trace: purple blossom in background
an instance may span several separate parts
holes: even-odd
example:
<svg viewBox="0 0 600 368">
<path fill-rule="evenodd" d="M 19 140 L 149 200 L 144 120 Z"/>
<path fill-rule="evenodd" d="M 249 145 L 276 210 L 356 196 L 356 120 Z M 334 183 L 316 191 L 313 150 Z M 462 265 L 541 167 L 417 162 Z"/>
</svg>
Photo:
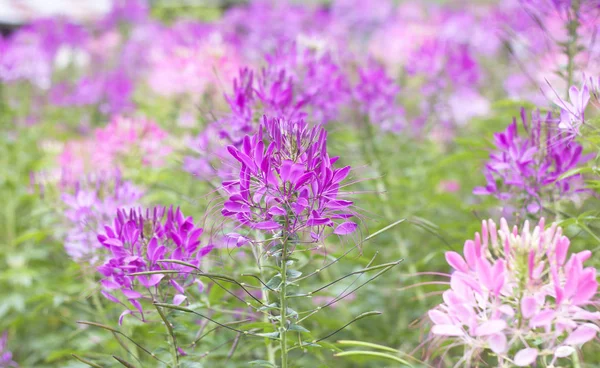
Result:
<svg viewBox="0 0 600 368">
<path fill-rule="evenodd" d="M 320 8 L 295 4 L 287 1 L 267 0 L 250 1 L 247 5 L 232 7 L 226 11 L 219 24 L 223 31 L 226 41 L 239 47 L 249 61 L 261 60 L 265 53 L 273 52 L 284 44 L 296 41 L 299 35 L 313 36 L 321 34 L 329 23 L 330 16 Z"/>
<path fill-rule="evenodd" d="M 5 331 L 0 338 L 0 368 L 9 368 L 13 367 L 14 368 L 18 367 L 18 364 L 12 359 L 13 357 L 12 352 L 8 350 L 7 344 L 8 342 L 8 332 Z"/>
<path fill-rule="evenodd" d="M 543 119 L 538 111 L 532 113 L 531 121 L 526 120 L 525 109 L 521 109 L 521 117 L 524 133 L 519 135 L 516 118 L 504 132 L 495 134 L 494 139 L 496 150 L 490 154 L 490 159 L 483 170 L 488 184 L 484 187 L 478 187 L 474 189 L 474 193 L 480 195 L 493 195 L 503 201 L 510 200 L 522 208 L 526 208 L 530 212 L 536 212 L 541 208 L 551 204 L 560 199 L 570 197 L 584 190 L 582 175 L 578 174 L 561 179 L 560 176 L 586 162 L 587 157 L 582 156 L 582 147 L 575 142 L 571 142 L 568 138 L 560 129 L 550 113 Z"/>
<path fill-rule="evenodd" d="M 595 268 L 582 266 L 593 254 L 587 250 L 567 256 L 570 242 L 555 223 L 546 229 L 543 218 L 531 232 L 527 220 L 520 233 L 516 226 L 511 229 L 503 218 L 498 229 L 493 221 L 483 221 L 481 235 L 477 232 L 474 239 L 465 242 L 463 255 L 453 252 L 446 252 L 446 260 L 453 269 L 450 279 L 450 288 L 443 293 L 443 303 L 429 311 L 429 317 L 433 323 L 431 333 L 435 342 L 464 346 L 466 352 L 456 366 L 471 366 L 483 351 L 490 350 L 497 356 L 499 367 L 509 362 L 521 367 L 534 365 L 541 360 L 553 366 L 562 358 L 568 358 L 582 345 L 595 338 L 599 330 L 600 312 L 589 312 L 584 308 L 599 303 L 595 295 L 598 288 Z"/>
<path fill-rule="evenodd" d="M 223 178 L 230 178 L 227 165 L 221 164 L 230 157 L 224 150 L 226 145 L 240 146 L 244 137 L 255 133 L 264 115 L 285 120 L 296 120 L 308 118 L 323 124 L 338 118 L 341 108 L 351 100 L 351 91 L 347 77 L 339 65 L 337 65 L 329 54 L 320 55 L 312 50 L 301 50 L 293 43 L 266 57 L 268 64 L 258 74 L 247 67 L 240 70 L 237 78 L 233 80 L 232 92 L 224 96 L 231 111 L 223 118 L 210 125 L 192 141 L 190 147 L 196 154 L 184 158 L 184 169 L 196 176 L 206 178 L 218 173 Z"/>
<path fill-rule="evenodd" d="M 73 87 L 69 86 L 65 83 L 60 83 L 53 87 L 51 93 L 51 100 L 54 105 L 64 107 L 79 106 L 77 107 L 92 106 L 97 106 L 102 113 L 108 115 L 124 113 L 132 110 L 133 106 L 132 98 L 134 85 L 133 82 L 125 72 L 121 70 L 115 70 L 82 77 Z"/>
<path fill-rule="evenodd" d="M 481 70 L 468 45 L 456 43 L 439 39 L 430 39 L 425 41 L 417 51 L 413 53 L 406 67 L 406 71 L 411 75 L 417 75 L 425 76 L 427 80 L 424 85 L 423 92 L 427 95 L 438 92 L 437 89 L 454 88 L 458 88 L 464 86 L 472 87 L 478 83 L 481 77 Z"/>
<path fill-rule="evenodd" d="M 77 183 L 74 192 L 70 193 L 66 191 L 62 194 L 61 198 L 66 207 L 63 213 L 68 224 L 64 243 L 67 254 L 76 261 L 93 264 L 99 260 L 103 260 L 103 249 L 97 238 L 97 233 L 103 230 L 103 226 L 111 221 L 118 209 L 128 210 L 137 206 L 143 195 L 142 191 L 129 182 L 122 181 L 118 172 L 114 179 L 107 180 L 100 178 L 96 180 L 84 180 Z"/>
<path fill-rule="evenodd" d="M 82 45 L 89 37 L 87 31 L 82 27 L 62 19 L 48 18 L 41 18 L 15 32 L 14 34 L 2 41 L 3 45 L 0 54 L 0 80 L 8 83 L 25 80 L 41 89 L 49 89 L 51 82 L 55 59 L 61 48 L 76 48 Z"/>
<path fill-rule="evenodd" d="M 280 119 L 269 119 L 265 117 L 257 135 L 245 137 L 240 147 L 228 146 L 229 153 L 239 162 L 239 177 L 234 180 L 223 182 L 223 189 L 229 194 L 222 211 L 224 216 L 233 218 L 250 228 L 269 231 L 282 231 L 288 234 L 299 234 L 304 231 L 310 231 L 311 237 L 314 241 L 322 239 L 326 228 L 333 228 L 333 234 L 343 235 L 353 232 L 357 227 L 356 223 L 347 220 L 355 216 L 349 209 L 353 202 L 343 199 L 344 192 L 340 192 L 340 184 L 349 174 L 351 167 L 335 168 L 334 164 L 339 158 L 330 158 L 327 151 L 327 132 L 321 127 L 310 128 L 303 120 L 293 122 Z"/>
<path fill-rule="evenodd" d="M 359 81 L 354 90 L 354 97 L 359 104 L 361 113 L 368 119 L 369 123 L 380 126 L 385 131 L 400 132 L 405 125 L 404 111 L 398 104 L 399 87 L 395 81 L 388 77 L 383 67 L 371 60 L 367 66 L 358 70 L 359 76 Z"/>
<path fill-rule="evenodd" d="M 186 289 L 195 283 L 202 292 L 203 284 L 191 273 L 196 270 L 192 267 L 170 262 L 159 262 L 163 260 L 176 260 L 198 267 L 202 258 L 212 250 L 212 245 L 200 248 L 200 239 L 203 229 L 196 226 L 191 217 L 185 217 L 180 209 L 156 207 L 152 209 L 123 210 L 119 209 L 112 225 L 104 226 L 104 232 L 98 234 L 98 240 L 102 246 L 109 250 L 111 256 L 98 270 L 102 277 L 103 296 L 116 303 L 124 304 L 118 299 L 123 296 L 135 309 L 128 308 L 120 317 L 120 324 L 125 314 L 139 315 L 144 320 L 143 300 L 157 301 L 180 304 L 186 299 Z M 168 280 L 171 290 L 163 288 L 158 293 L 158 286 L 162 279 Z M 157 273 L 149 275 L 131 275 L 136 273 L 150 271 L 170 271 L 166 273 Z"/>
<path fill-rule="evenodd" d="M 103 28 L 108 29 L 116 27 L 122 24 L 128 24 L 128 25 L 145 22 L 149 18 L 150 8 L 147 0 L 112 0 L 112 9 L 104 18 L 100 23 Z"/>
</svg>

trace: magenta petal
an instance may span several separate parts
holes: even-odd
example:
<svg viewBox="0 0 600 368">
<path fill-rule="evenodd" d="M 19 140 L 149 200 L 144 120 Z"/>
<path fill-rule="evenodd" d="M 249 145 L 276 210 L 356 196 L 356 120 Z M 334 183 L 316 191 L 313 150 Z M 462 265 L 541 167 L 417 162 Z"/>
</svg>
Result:
<svg viewBox="0 0 600 368">
<path fill-rule="evenodd" d="M 533 348 L 527 348 L 519 351 L 515 356 L 514 361 L 515 365 L 522 367 L 531 365 L 532 364 L 536 361 L 538 353 L 538 350 Z"/>
<path fill-rule="evenodd" d="M 198 253 L 199 258 L 200 257 L 203 257 L 207 255 L 209 253 L 214 249 L 214 245 L 211 244 L 201 248 Z"/>
<path fill-rule="evenodd" d="M 119 325 L 122 325 L 123 320 L 126 315 L 128 315 L 132 314 L 132 311 L 130 310 L 126 310 L 121 313 L 121 314 L 118 321 Z"/>
<path fill-rule="evenodd" d="M 131 299 L 137 299 L 142 297 L 143 295 L 140 293 L 136 291 L 127 289 L 123 289 L 122 292 L 124 294 L 126 298 Z"/>
<path fill-rule="evenodd" d="M 120 288 L 120 285 L 114 281 L 109 279 L 105 279 L 101 281 L 102 286 L 106 289 L 113 290 L 111 289 L 116 289 Z"/>
<path fill-rule="evenodd" d="M 349 234 L 355 231 L 357 227 L 357 224 L 353 222 L 346 222 L 341 224 L 335 229 L 333 233 L 339 235 L 344 235 Z"/>
<path fill-rule="evenodd" d="M 585 343 L 595 338 L 598 331 L 598 327 L 590 323 L 586 323 L 588 324 L 581 325 L 570 334 L 565 341 L 564 344 L 569 345 L 580 345 Z"/>
<path fill-rule="evenodd" d="M 263 221 L 265 222 L 254 223 L 252 227 L 256 229 L 263 230 L 276 230 L 281 228 L 281 225 L 273 221 Z"/>
</svg>

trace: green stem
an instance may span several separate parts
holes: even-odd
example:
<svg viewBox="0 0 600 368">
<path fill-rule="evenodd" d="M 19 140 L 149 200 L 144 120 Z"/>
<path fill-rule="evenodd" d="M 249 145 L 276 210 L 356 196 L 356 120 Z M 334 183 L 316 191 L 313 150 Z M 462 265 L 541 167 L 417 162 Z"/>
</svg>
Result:
<svg viewBox="0 0 600 368">
<path fill-rule="evenodd" d="M 171 336 L 172 340 L 171 353 L 173 362 L 173 366 L 174 368 L 178 368 L 179 366 L 179 358 L 177 350 L 177 344 L 176 337 L 171 324 L 170 323 L 167 319 L 164 313 L 161 309 L 160 307 L 155 305 L 155 307 L 164 323 L 166 327 L 168 334 Z"/>
<path fill-rule="evenodd" d="M 262 266 L 262 259 L 264 252 L 264 247 L 259 243 L 256 248 L 257 252 L 256 257 L 260 275 L 261 279 L 265 280 L 266 275 Z M 265 339 L 266 348 L 267 352 L 267 359 L 271 364 L 275 365 L 275 350 L 271 339 Z M 263 287 L 262 292 L 262 300 L 265 305 L 269 305 L 269 293 L 267 289 Z M 267 312 L 263 317 L 264 322 L 269 323 L 269 316 Z"/>
<path fill-rule="evenodd" d="M 287 246 L 288 240 L 284 238 L 283 243 L 281 257 L 281 285 L 279 293 L 280 315 L 280 324 L 279 328 L 280 338 L 281 362 L 281 368 L 288 368 L 287 333 L 287 300 L 286 296 L 287 286 L 287 253 L 288 251 Z"/>
</svg>

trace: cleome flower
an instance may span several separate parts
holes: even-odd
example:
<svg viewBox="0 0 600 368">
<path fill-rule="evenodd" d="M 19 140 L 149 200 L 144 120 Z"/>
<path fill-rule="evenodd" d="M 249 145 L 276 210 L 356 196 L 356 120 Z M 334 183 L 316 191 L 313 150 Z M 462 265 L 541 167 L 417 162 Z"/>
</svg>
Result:
<svg viewBox="0 0 600 368">
<path fill-rule="evenodd" d="M 78 181 L 74 186 L 74 190 L 64 189 L 61 198 L 64 205 L 64 217 L 68 229 L 64 240 L 65 250 L 72 259 L 79 262 L 88 262 L 93 264 L 104 256 L 103 248 L 96 238 L 96 233 L 101 230 L 105 223 L 110 221 L 119 208 L 124 209 L 134 208 L 145 193 L 130 182 L 121 180 L 120 174 L 117 172 L 112 175 L 108 173 L 102 173 L 110 179 L 100 178 Z"/>
<path fill-rule="evenodd" d="M 121 303 L 119 297 L 124 297 L 136 310 L 127 309 L 120 317 L 120 324 L 125 315 L 138 313 L 144 318 L 141 300 L 161 301 L 165 302 L 167 297 L 173 296 L 173 304 L 181 304 L 186 298 L 185 293 L 187 287 L 197 284 L 202 291 L 203 285 L 191 273 L 195 268 L 173 262 L 160 262 L 164 260 L 180 261 L 198 267 L 202 258 L 212 250 L 211 244 L 201 248 L 199 238 L 203 232 L 202 228 L 196 227 L 191 217 L 185 217 L 179 209 L 156 207 L 145 211 L 141 209 L 127 211 L 119 209 L 112 226 L 105 226 L 104 233 L 97 234 L 99 242 L 110 251 L 111 257 L 97 271 L 104 276 L 102 282 L 103 296 L 116 303 Z M 166 277 L 172 289 L 170 293 L 162 287 L 159 294 L 158 285 Z M 163 273 L 156 273 L 148 275 L 133 275 L 137 273 L 150 271 L 167 271 Z"/>
<path fill-rule="evenodd" d="M 334 168 L 337 157 L 330 158 L 327 152 L 327 132 L 321 127 L 310 127 L 303 121 L 289 121 L 281 119 L 269 119 L 265 116 L 257 134 L 245 137 L 240 148 L 228 147 L 229 152 L 239 163 L 239 175 L 236 179 L 223 182 L 223 188 L 229 194 L 222 211 L 224 216 L 234 218 L 242 224 L 254 229 L 278 231 L 293 234 L 309 230 L 314 241 L 323 237 L 325 228 L 334 228 L 334 233 L 340 235 L 351 233 L 356 229 L 357 224 L 347 220 L 354 215 L 349 209 L 353 202 L 341 198 L 340 183 L 349 175 L 350 167 Z"/>
<path fill-rule="evenodd" d="M 483 221 L 481 235 L 477 232 L 474 239 L 465 242 L 463 255 L 453 252 L 446 252 L 446 260 L 454 270 L 450 278 L 450 289 L 443 293 L 443 303 L 428 312 L 429 317 L 433 323 L 431 333 L 437 342 L 450 342 L 450 347 L 463 345 L 466 349 L 464 357 L 458 364 L 470 366 L 477 355 L 485 352 L 496 356 L 500 367 L 529 366 L 537 362 L 549 367 L 569 358 L 579 347 L 597 336 L 600 312 L 589 312 L 586 307 L 597 306 L 596 294 L 598 287 L 595 268 L 582 266 L 593 254 L 587 250 L 568 256 L 569 240 L 555 223 L 546 228 L 543 218 L 532 232 L 527 220 L 520 233 L 516 226 L 511 230 L 506 221 L 502 218 L 499 230 L 493 220 Z"/>
<path fill-rule="evenodd" d="M 514 205 L 521 206 L 531 212 L 535 212 L 547 205 L 564 198 L 572 197 L 584 190 L 583 185 L 582 174 L 575 174 L 562 179 L 561 176 L 586 161 L 587 157 L 582 155 L 582 146 L 574 142 L 569 142 L 549 113 L 544 120 L 538 111 L 533 112 L 531 122 L 527 120 L 524 109 L 521 109 L 521 117 L 524 134 L 519 134 L 516 118 L 504 132 L 495 134 L 494 139 L 496 150 L 490 154 L 490 159 L 483 170 L 487 181 L 486 187 L 478 187 L 474 189 L 474 194 L 483 195 L 493 195 L 503 201 L 511 200 Z"/>
</svg>

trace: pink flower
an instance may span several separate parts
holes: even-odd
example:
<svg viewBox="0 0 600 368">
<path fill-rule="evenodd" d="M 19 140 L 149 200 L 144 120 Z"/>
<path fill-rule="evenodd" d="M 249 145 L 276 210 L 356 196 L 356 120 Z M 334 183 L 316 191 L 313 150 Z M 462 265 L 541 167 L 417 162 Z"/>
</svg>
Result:
<svg viewBox="0 0 600 368">
<path fill-rule="evenodd" d="M 450 277 L 450 289 L 443 293 L 443 303 L 429 311 L 429 318 L 433 324 L 431 332 L 435 340 L 452 340 L 452 345 L 463 344 L 470 352 L 465 354 L 464 362 L 468 365 L 473 354 L 489 349 L 497 355 L 499 366 L 509 361 L 518 366 L 529 366 L 537 361 L 538 357 L 547 357 L 553 365 L 557 359 L 566 358 L 579 347 L 597 336 L 599 329 L 595 324 L 600 318 L 600 312 L 590 312 L 584 308 L 595 304 L 598 287 L 595 268 L 582 266 L 591 256 L 591 252 L 584 251 L 568 256 L 569 240 L 555 223 L 545 228 L 543 219 L 532 231 L 527 221 L 520 232 L 516 226 L 511 229 L 503 218 L 499 227 L 491 220 L 483 222 L 481 235 L 476 232 L 474 240 L 466 240 L 462 255 L 456 252 L 446 252 L 446 260 L 454 270 Z"/>
</svg>

